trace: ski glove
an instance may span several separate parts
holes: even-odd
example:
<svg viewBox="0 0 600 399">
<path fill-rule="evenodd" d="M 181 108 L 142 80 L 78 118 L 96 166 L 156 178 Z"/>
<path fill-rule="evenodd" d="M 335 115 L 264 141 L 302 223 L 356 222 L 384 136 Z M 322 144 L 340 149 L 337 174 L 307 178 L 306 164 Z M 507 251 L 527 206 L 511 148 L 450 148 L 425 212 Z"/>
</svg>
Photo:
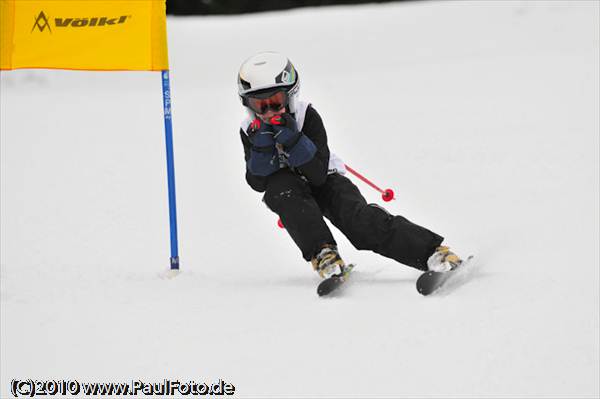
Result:
<svg viewBox="0 0 600 399">
<path fill-rule="evenodd" d="M 295 167 L 303 165 L 311 160 L 314 156 L 316 152 L 316 146 L 310 139 L 299 131 L 295 119 L 290 115 L 286 113 L 274 116 L 269 121 L 275 132 L 275 141 L 282 146 L 284 151 L 288 154 L 288 162 L 290 166 Z"/>
<path fill-rule="evenodd" d="M 275 146 L 276 144 L 272 127 L 267 124 L 263 123 L 260 119 L 256 118 L 251 124 L 248 130 L 248 136 L 252 145 L 250 157 L 247 163 L 247 168 L 251 174 L 259 176 L 267 176 L 279 170 L 280 166 L 278 152 Z"/>
</svg>

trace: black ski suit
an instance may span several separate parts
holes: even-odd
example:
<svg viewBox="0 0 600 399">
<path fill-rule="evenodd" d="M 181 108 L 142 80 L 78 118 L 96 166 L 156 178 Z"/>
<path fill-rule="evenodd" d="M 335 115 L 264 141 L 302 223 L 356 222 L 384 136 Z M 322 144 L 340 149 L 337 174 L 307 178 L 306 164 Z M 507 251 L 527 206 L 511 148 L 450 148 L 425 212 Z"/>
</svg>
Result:
<svg viewBox="0 0 600 399">
<path fill-rule="evenodd" d="M 427 270 L 427 260 L 442 242 L 444 238 L 400 216 L 394 216 L 376 204 L 368 204 L 356 186 L 346 177 L 329 169 L 330 152 L 327 143 L 327 136 L 321 117 L 313 107 L 308 104 L 301 132 L 315 144 L 317 151 L 312 160 L 297 168 L 284 167 L 269 176 L 256 176 L 246 169 L 246 180 L 253 189 L 259 192 L 265 192 L 263 200 L 268 207 L 279 216 L 286 229 L 301 251 L 304 258 L 308 261 L 319 252 L 324 244 L 337 244 L 323 218 L 325 217 L 344 234 L 358 250 L 370 250 L 409 266 L 422 270 Z M 252 145 L 246 131 L 242 128 L 240 133 L 245 153 L 246 163 L 250 159 Z"/>
</svg>

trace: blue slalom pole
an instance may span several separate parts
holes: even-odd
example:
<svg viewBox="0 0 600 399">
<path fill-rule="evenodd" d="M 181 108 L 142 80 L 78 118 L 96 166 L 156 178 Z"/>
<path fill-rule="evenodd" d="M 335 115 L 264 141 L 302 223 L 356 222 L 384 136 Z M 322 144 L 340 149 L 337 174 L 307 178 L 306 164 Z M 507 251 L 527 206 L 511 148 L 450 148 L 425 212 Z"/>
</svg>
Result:
<svg viewBox="0 0 600 399">
<path fill-rule="evenodd" d="M 175 183 L 174 162 L 172 125 L 171 110 L 170 82 L 168 69 L 161 72 L 162 78 L 163 101 L 164 109 L 164 117 L 167 163 L 168 189 L 170 228 L 170 245 L 171 249 L 170 266 L 171 270 L 179 270 L 179 265 L 177 227 L 176 204 Z"/>
</svg>

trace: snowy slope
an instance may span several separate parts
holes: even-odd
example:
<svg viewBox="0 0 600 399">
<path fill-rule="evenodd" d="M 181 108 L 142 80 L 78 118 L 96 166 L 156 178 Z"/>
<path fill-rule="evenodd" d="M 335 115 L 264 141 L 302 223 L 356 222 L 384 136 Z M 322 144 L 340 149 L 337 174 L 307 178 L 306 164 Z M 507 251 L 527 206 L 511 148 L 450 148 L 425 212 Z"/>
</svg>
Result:
<svg viewBox="0 0 600 399">
<path fill-rule="evenodd" d="M 436 2 L 313 9 L 232 17 L 169 18 L 169 46 L 172 71 L 176 169 L 182 275 L 166 282 L 156 276 L 168 266 L 168 217 L 159 74 L 44 71 L 15 71 L 1 74 L 1 332 L 0 397 L 8 397 L 11 378 L 159 381 L 163 378 L 230 381 L 239 397 L 599 397 L 599 383 L 599 2 Z M 272 215 L 243 181 L 244 161 L 237 131 L 243 112 L 236 96 L 235 76 L 241 61 L 261 49 L 286 52 L 301 73 L 303 98 L 312 101 L 323 117 L 333 151 L 377 183 L 395 189 L 398 199 L 385 207 L 445 236 L 448 244 L 463 254 L 477 254 L 477 263 L 471 279 L 452 293 L 424 299 L 413 288 L 419 272 L 371 253 L 357 251 L 336 231 L 345 260 L 358 262 L 355 278 L 342 295 L 324 300 L 315 295 L 318 279 Z M 379 195 L 357 181 L 369 201 L 379 201 Z"/>
</svg>

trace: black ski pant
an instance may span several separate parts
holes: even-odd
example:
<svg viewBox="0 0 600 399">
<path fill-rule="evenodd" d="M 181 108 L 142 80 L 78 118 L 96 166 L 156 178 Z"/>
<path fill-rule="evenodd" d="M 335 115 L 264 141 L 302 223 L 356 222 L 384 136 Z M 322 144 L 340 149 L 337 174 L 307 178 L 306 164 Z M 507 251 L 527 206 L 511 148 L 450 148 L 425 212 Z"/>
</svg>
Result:
<svg viewBox="0 0 600 399">
<path fill-rule="evenodd" d="M 324 244 L 337 244 L 323 218 L 325 217 L 344 234 L 358 250 L 370 250 L 409 266 L 422 270 L 427 270 L 427 260 L 442 242 L 444 238 L 427 229 L 413 223 L 401 216 L 394 216 L 375 204 L 368 204 L 356 186 L 347 178 L 337 173 L 328 175 L 326 182 L 319 187 L 311 185 L 298 175 L 287 169 L 282 169 L 269 177 L 269 182 L 263 200 L 272 211 L 279 215 L 284 226 L 301 251 L 304 258 L 308 261 L 319 252 Z"/>
</svg>

